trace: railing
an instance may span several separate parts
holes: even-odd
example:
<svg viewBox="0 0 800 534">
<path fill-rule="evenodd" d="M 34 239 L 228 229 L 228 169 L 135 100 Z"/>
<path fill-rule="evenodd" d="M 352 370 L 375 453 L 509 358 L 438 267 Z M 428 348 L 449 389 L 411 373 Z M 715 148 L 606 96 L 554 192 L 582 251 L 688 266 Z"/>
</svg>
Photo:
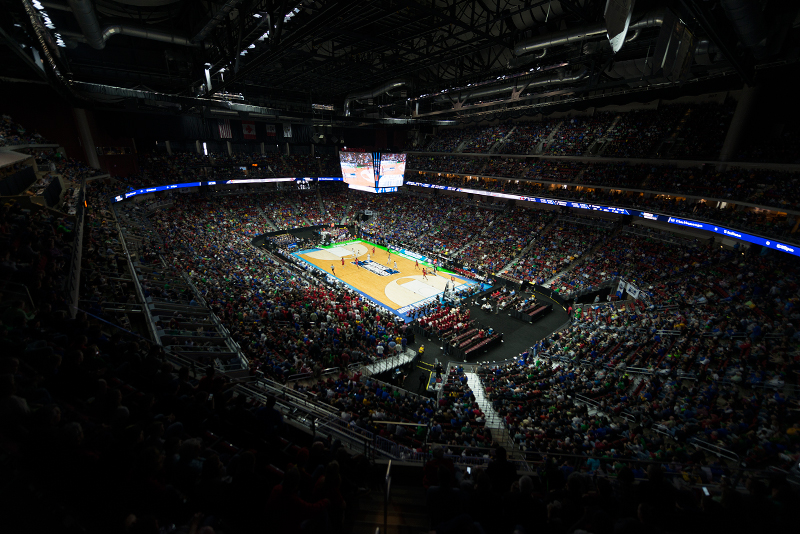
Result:
<svg viewBox="0 0 800 534">
<path fill-rule="evenodd" d="M 402 365 L 401 361 L 402 359 L 410 349 L 408 349 L 404 352 L 388 358 L 378 360 L 364 366 L 365 375 L 369 374 L 370 375 L 380 374 Z M 413 361 L 413 359 L 409 361 Z"/>
<path fill-rule="evenodd" d="M 398 390 L 402 392 L 405 396 L 410 397 L 414 399 L 419 402 L 428 402 L 432 399 L 429 397 L 415 393 L 400 387 L 392 385 L 382 381 L 362 374 L 361 379 L 361 383 L 366 383 L 367 380 L 389 388 Z"/>
<path fill-rule="evenodd" d="M 376 445 L 376 438 L 380 438 L 369 431 L 352 426 L 336 416 L 331 416 L 316 423 L 316 429 L 320 431 L 327 430 L 328 432 L 344 442 L 348 442 L 354 451 L 362 452 L 366 457 L 374 460 L 376 452 L 381 452 Z"/>
<path fill-rule="evenodd" d="M 73 229 L 75 233 L 73 244 L 73 251 L 68 273 L 65 283 L 65 289 L 67 298 L 70 305 L 70 315 L 74 319 L 79 302 L 80 276 L 81 271 L 82 251 L 85 208 L 84 204 L 86 198 L 85 193 L 87 180 L 84 177 L 81 181 L 81 186 L 76 210 L 75 221 Z"/>
<path fill-rule="evenodd" d="M 599 403 L 593 399 L 581 394 L 575 394 L 574 396 L 575 400 L 591 406 L 596 410 L 604 413 L 604 411 Z M 619 416 L 624 418 L 627 422 L 635 422 L 635 418 L 630 414 L 624 412 L 620 412 Z"/>
<path fill-rule="evenodd" d="M 719 457 L 723 457 L 737 462 L 737 465 L 740 459 L 739 455 L 728 449 L 704 441 L 696 437 L 690 437 L 686 442 L 692 444 L 699 448 L 716 455 Z"/>
<path fill-rule="evenodd" d="M 393 461 L 389 460 L 385 476 L 384 506 L 384 531 L 388 533 L 388 506 L 390 501 L 391 493 L 391 472 L 392 462 Z M 379 527 L 376 531 L 376 534 L 379 533 Z"/>
<path fill-rule="evenodd" d="M 140 283 L 137 276 L 135 275 L 136 271 L 132 261 L 122 229 L 115 209 L 110 209 L 112 214 L 118 234 L 120 244 L 123 250 L 127 263 L 129 271 L 133 279 L 133 286 L 136 292 L 138 301 L 144 304 L 142 308 L 145 312 L 146 318 L 145 322 L 150 336 L 157 345 L 161 345 L 161 341 L 156 332 L 155 325 L 149 307 L 145 304 L 146 300 Z"/>
<path fill-rule="evenodd" d="M 260 377 L 256 377 L 252 382 L 248 383 L 245 387 L 261 393 L 269 394 L 277 398 L 284 399 L 314 412 L 319 417 L 327 418 L 332 417 L 338 417 L 336 413 L 331 406 L 326 404 L 317 402 L 309 398 L 304 394 L 278 383 L 268 379 Z"/>
<path fill-rule="evenodd" d="M 26 285 L 15 282 L 2 282 L 2 290 L 4 301 L 0 306 L 0 309 L 4 309 L 10 306 L 12 300 L 22 300 L 25 304 L 28 311 L 34 310 L 36 307 Z"/>
</svg>

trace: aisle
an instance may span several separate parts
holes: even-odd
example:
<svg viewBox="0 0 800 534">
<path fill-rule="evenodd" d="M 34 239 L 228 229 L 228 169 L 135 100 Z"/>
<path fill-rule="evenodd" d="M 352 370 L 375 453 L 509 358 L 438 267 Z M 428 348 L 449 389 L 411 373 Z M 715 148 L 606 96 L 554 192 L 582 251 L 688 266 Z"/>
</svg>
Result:
<svg viewBox="0 0 800 534">
<path fill-rule="evenodd" d="M 502 421 L 492 406 L 491 402 L 486 398 L 483 386 L 477 374 L 465 372 L 468 380 L 468 384 L 473 393 L 478 404 L 486 418 L 486 426 L 493 430 L 502 428 Z"/>
<path fill-rule="evenodd" d="M 363 373 L 367 376 L 376 375 L 399 367 L 413 360 L 417 352 L 408 348 L 405 351 L 386 359 L 378 360 L 374 363 L 370 364 L 364 366 Z"/>
</svg>

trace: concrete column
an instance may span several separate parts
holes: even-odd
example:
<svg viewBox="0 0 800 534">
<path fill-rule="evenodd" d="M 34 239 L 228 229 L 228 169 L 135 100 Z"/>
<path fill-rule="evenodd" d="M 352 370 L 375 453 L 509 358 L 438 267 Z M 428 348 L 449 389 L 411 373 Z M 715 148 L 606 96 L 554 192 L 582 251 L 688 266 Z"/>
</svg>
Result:
<svg viewBox="0 0 800 534">
<path fill-rule="evenodd" d="M 196 140 L 196 144 L 195 142 L 196 148 L 196 152 L 201 155 L 203 155 L 203 153 L 202 144 L 200 140 Z"/>
<path fill-rule="evenodd" d="M 719 157 L 720 164 L 716 170 L 721 171 L 725 170 L 724 162 L 730 161 L 734 156 L 741 143 L 746 130 L 745 128 L 750 117 L 758 92 L 758 87 L 745 86 L 742 91 L 722 148 Z"/>
<path fill-rule="evenodd" d="M 232 157 L 233 156 L 232 145 L 230 141 L 226 141 L 226 143 L 228 155 Z"/>
<path fill-rule="evenodd" d="M 100 166 L 96 148 L 87 119 L 86 110 L 79 108 L 73 108 L 73 112 L 75 117 L 79 132 L 81 144 L 82 144 L 87 158 L 88 163 L 92 168 L 100 169 Z"/>
<path fill-rule="evenodd" d="M 288 156 L 290 155 L 290 147 L 288 141 L 285 145 L 285 155 Z"/>
<path fill-rule="evenodd" d="M 313 143 L 310 145 L 311 155 L 313 158 L 315 155 L 315 146 Z"/>
<path fill-rule="evenodd" d="M 166 150 L 168 155 L 171 156 L 173 155 L 171 148 L 171 144 L 169 140 L 168 139 L 165 143 Z"/>
<path fill-rule="evenodd" d="M 261 143 L 260 144 L 261 154 L 264 155 L 265 153 L 265 143 L 263 142 Z"/>
</svg>

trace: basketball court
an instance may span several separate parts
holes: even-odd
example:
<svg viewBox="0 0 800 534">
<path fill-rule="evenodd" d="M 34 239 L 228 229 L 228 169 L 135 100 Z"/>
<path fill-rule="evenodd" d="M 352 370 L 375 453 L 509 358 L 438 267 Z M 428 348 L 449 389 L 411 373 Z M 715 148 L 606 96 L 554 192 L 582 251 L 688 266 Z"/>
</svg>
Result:
<svg viewBox="0 0 800 534">
<path fill-rule="evenodd" d="M 395 314 L 408 321 L 407 312 L 416 306 L 439 299 L 448 286 L 458 292 L 466 290 L 478 283 L 443 269 L 434 274 L 432 264 L 427 261 L 417 260 L 404 251 L 387 250 L 386 248 L 364 240 L 357 239 L 329 246 L 293 252 L 293 255 L 338 280 L 372 301 L 388 308 Z M 427 275 L 423 277 L 423 268 L 427 271 Z"/>
</svg>

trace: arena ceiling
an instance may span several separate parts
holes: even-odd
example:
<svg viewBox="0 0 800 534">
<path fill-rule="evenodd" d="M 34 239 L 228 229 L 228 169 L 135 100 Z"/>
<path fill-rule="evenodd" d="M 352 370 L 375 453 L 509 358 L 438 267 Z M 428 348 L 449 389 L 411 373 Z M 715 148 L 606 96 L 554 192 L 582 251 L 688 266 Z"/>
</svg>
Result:
<svg viewBox="0 0 800 534">
<path fill-rule="evenodd" d="M 798 3 L 773 0 L 614 0 L 385 0 L 371 2 L 343 0 L 0 0 L 7 17 L 0 21 L 3 41 L 13 56 L 0 76 L 49 82 L 74 98 L 120 106 L 147 106 L 185 113 L 224 107 L 242 115 L 338 121 L 394 121 L 452 119 L 547 106 L 555 103 L 672 88 L 705 87 L 740 88 L 743 83 L 757 83 L 766 71 L 793 69 L 798 56 Z M 609 37 L 621 23 L 628 28 L 614 41 Z"/>
</svg>

